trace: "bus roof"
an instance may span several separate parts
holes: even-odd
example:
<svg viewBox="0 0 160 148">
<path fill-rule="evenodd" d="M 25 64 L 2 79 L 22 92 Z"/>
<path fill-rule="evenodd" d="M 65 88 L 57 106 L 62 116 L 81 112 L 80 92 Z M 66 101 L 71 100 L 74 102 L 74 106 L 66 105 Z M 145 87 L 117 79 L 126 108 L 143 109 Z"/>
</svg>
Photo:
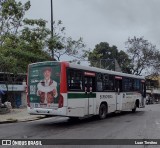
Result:
<svg viewBox="0 0 160 148">
<path fill-rule="evenodd" d="M 134 78 L 141 79 L 145 79 L 145 77 L 143 76 L 141 76 L 130 74 L 119 72 L 108 70 L 103 69 L 94 67 L 87 66 L 83 66 L 78 64 L 75 64 L 67 62 L 50 61 L 46 61 L 44 62 L 39 62 L 30 64 L 28 65 L 33 65 L 43 63 L 43 64 L 47 63 L 46 64 L 50 62 L 67 63 L 66 64 L 71 68 L 79 69 L 89 71 L 102 73 L 113 74 L 111 75 L 121 76 Z"/>
<path fill-rule="evenodd" d="M 108 70 L 103 69 L 94 67 L 84 66 L 77 64 L 69 63 L 69 67 L 73 68 L 80 69 L 84 70 L 89 71 L 97 72 L 110 74 L 118 76 L 122 76 L 135 78 L 140 79 L 145 79 L 145 77 L 143 76 L 141 76 L 130 74 L 119 72 Z"/>
</svg>

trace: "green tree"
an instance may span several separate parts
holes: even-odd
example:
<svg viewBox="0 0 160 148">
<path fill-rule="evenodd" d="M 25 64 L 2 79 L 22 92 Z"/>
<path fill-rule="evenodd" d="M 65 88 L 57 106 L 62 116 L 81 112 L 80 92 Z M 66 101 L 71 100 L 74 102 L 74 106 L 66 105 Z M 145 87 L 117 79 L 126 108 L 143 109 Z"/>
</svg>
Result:
<svg viewBox="0 0 160 148">
<path fill-rule="evenodd" d="M 116 60 L 121 68 L 122 71 L 125 72 L 130 73 L 129 67 L 130 65 L 130 60 L 128 59 L 128 55 L 123 51 L 118 51 L 117 47 L 115 46 L 110 47 L 108 43 L 106 42 L 102 42 L 98 44 L 97 44 L 94 49 L 93 51 L 88 53 L 89 57 L 88 55 L 88 59 L 90 62 L 91 66 L 99 67 L 102 68 L 111 70 L 115 70 L 115 60 Z"/>
<path fill-rule="evenodd" d="M 48 60 L 51 59 L 48 53 L 43 50 L 45 46 L 45 37 L 50 34 L 50 31 L 45 27 L 46 21 L 40 19 L 38 20 L 29 20 L 24 18 L 25 14 L 25 12 L 29 10 L 30 6 L 30 2 L 29 1 L 24 4 L 20 2 L 16 2 L 15 0 L 1 0 L 0 3 L 0 60 L 0 72 L 4 73 L 3 81 L 5 82 L 5 85 L 8 93 L 8 89 L 9 85 L 14 84 L 15 80 L 19 78 L 18 72 L 19 73 L 26 73 L 27 69 L 29 63 L 40 61 Z M 14 106 L 14 102 L 13 97 L 11 99 L 6 92 L 6 96 L 5 100 L 11 101 L 13 106 Z"/>
<path fill-rule="evenodd" d="M 64 55 L 72 56 L 76 58 L 83 58 L 83 54 L 85 46 L 82 39 L 74 40 L 70 37 L 66 37 L 65 33 L 65 29 L 62 25 L 62 21 L 58 21 L 58 23 L 54 23 L 54 35 L 52 38 L 50 29 L 46 28 L 46 21 L 41 19 L 29 19 L 25 18 L 25 13 L 30 9 L 31 5 L 29 1 L 23 4 L 14 0 L 2 0 L 0 3 L 0 21 L 1 19 L 0 26 L 0 52 L 6 57 L 10 57 L 15 58 L 16 64 L 20 72 L 26 72 L 27 67 L 29 63 L 37 62 L 42 61 L 49 60 L 53 60 L 51 54 L 51 50 L 54 50 L 55 55 L 54 60 L 59 60 Z"/>
<path fill-rule="evenodd" d="M 132 38 L 128 38 L 128 41 L 126 42 L 127 48 L 127 52 L 131 61 L 131 68 L 132 74 L 140 75 L 141 74 L 144 72 L 152 73 L 153 72 L 152 69 L 156 67 L 156 64 L 158 69 L 158 66 L 159 61 L 158 59 L 160 56 L 159 52 L 156 48 L 156 46 L 151 43 L 147 40 L 146 41 L 143 37 L 137 38 L 138 37 L 134 37 Z"/>
<path fill-rule="evenodd" d="M 24 18 L 25 14 L 25 12 L 29 10 L 30 6 L 30 1 L 29 1 L 24 4 L 20 2 L 16 2 L 15 0 L 4 0 L 0 2 L 0 18 L 1 22 L 0 23 L 0 48 L 1 56 L 3 56 L 9 59 L 12 58 L 14 62 L 11 63 L 11 64 L 13 68 L 11 69 L 4 69 L 1 67 L 8 67 L 6 62 L 6 66 L 5 65 L 4 61 L 2 65 L 4 66 L 0 65 L 0 71 L 6 72 L 13 72 L 14 69 L 18 69 L 15 71 L 22 72 L 26 72 L 28 64 L 32 62 L 42 61 L 51 59 L 48 53 L 43 50 L 45 46 L 45 39 L 50 33 L 50 31 L 45 27 L 46 23 L 47 22 L 41 19 L 37 20 L 26 19 Z"/>
<path fill-rule="evenodd" d="M 18 79 L 18 73 L 26 73 L 28 64 L 38 62 L 53 60 L 51 56 L 51 50 L 54 49 L 55 55 L 55 60 L 60 60 L 61 56 L 64 55 L 74 56 L 77 58 L 81 58 L 78 53 L 79 49 L 82 53 L 85 46 L 81 37 L 78 41 L 74 40 L 70 37 L 66 37 L 64 32 L 65 28 L 62 26 L 62 22 L 58 20 L 58 24 L 54 23 L 54 35 L 52 39 L 51 35 L 51 31 L 46 26 L 47 21 L 40 19 L 31 19 L 25 18 L 25 13 L 30 9 L 31 5 L 30 0 L 23 4 L 15 0 L 1 0 L 0 3 L 0 60 L 0 72 L 3 72 L 5 74 L 4 81 L 8 92 L 8 85 L 13 84 L 16 79 Z M 7 99 L 9 99 L 8 97 L 7 95 Z"/>
</svg>

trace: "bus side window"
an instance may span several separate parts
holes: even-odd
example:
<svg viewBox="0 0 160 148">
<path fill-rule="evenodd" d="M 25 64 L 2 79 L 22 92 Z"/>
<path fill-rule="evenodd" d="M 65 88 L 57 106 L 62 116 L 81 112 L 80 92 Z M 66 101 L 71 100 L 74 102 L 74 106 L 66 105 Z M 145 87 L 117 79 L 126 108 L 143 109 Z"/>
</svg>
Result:
<svg viewBox="0 0 160 148">
<path fill-rule="evenodd" d="M 124 92 L 128 92 L 131 91 L 132 87 L 131 79 L 130 78 L 126 78 L 126 76 L 123 81 L 123 88 Z"/>
<path fill-rule="evenodd" d="M 90 91 L 91 91 L 95 92 L 96 90 L 96 89 L 95 76 L 94 78 L 93 76 L 90 80 Z"/>
<path fill-rule="evenodd" d="M 122 92 L 122 80 L 120 79 L 115 79 L 115 91 L 118 92 Z"/>
<path fill-rule="evenodd" d="M 67 78 L 68 88 L 69 90 L 74 91 L 82 91 L 83 89 L 82 85 L 83 87 L 82 80 L 82 72 L 77 70 L 71 69 L 69 69 L 67 74 L 68 74 Z"/>
<path fill-rule="evenodd" d="M 97 88 L 96 86 L 98 92 L 99 91 L 103 91 L 103 82 L 102 84 L 103 80 L 102 75 L 101 73 L 97 73 Z"/>
<path fill-rule="evenodd" d="M 84 84 L 85 88 L 85 93 L 86 91 L 89 92 L 95 92 L 96 91 L 95 78 L 96 77 L 86 77 L 84 78 L 84 82 L 85 86 Z"/>
<path fill-rule="evenodd" d="M 104 74 L 103 77 L 103 90 L 106 91 L 114 91 L 114 76 L 112 75 Z"/>
<path fill-rule="evenodd" d="M 134 81 L 134 91 L 138 91 L 139 93 L 140 89 L 140 80 L 136 79 Z"/>
</svg>

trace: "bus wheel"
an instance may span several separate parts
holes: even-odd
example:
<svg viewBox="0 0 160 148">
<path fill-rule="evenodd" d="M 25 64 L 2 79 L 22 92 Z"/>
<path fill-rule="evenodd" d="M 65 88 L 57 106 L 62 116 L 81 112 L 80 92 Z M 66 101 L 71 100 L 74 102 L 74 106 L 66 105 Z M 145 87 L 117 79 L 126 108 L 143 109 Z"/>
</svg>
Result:
<svg viewBox="0 0 160 148">
<path fill-rule="evenodd" d="M 135 102 L 134 108 L 132 110 L 133 113 L 137 112 L 136 111 L 137 106 Z"/>
<path fill-rule="evenodd" d="M 100 106 L 99 111 L 99 118 L 101 119 L 105 119 L 107 114 L 107 106 L 106 105 L 102 103 Z"/>
</svg>

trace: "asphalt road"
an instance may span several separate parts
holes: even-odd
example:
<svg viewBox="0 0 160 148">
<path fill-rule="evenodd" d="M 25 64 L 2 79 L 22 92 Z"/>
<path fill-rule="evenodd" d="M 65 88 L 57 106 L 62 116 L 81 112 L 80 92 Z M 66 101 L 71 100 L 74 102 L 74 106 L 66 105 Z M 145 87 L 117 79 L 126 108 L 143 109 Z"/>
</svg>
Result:
<svg viewBox="0 0 160 148">
<path fill-rule="evenodd" d="M 160 139 L 160 104 L 156 104 L 152 105 L 148 105 L 143 109 L 138 109 L 136 113 L 126 112 L 121 113 L 117 114 L 109 114 L 105 120 L 100 120 L 95 117 L 84 119 L 77 121 L 72 121 L 65 117 L 56 117 L 43 119 L 36 121 L 5 124 L 0 124 L 0 139 L 27 139 L 25 138 L 32 139 Z M 128 146 L 116 145 L 118 146 L 108 146 L 109 147 L 124 148 L 124 147 L 128 148 L 133 147 L 143 148 L 145 147 L 149 148 L 156 147 L 160 147 L 160 145 L 136 145 L 132 146 L 126 145 Z M 95 146 L 91 145 L 90 147 L 107 147 L 106 145 L 102 146 Z M 74 147 L 73 145 L 68 147 Z M 88 147 L 90 146 L 86 146 L 84 147 Z"/>
</svg>

